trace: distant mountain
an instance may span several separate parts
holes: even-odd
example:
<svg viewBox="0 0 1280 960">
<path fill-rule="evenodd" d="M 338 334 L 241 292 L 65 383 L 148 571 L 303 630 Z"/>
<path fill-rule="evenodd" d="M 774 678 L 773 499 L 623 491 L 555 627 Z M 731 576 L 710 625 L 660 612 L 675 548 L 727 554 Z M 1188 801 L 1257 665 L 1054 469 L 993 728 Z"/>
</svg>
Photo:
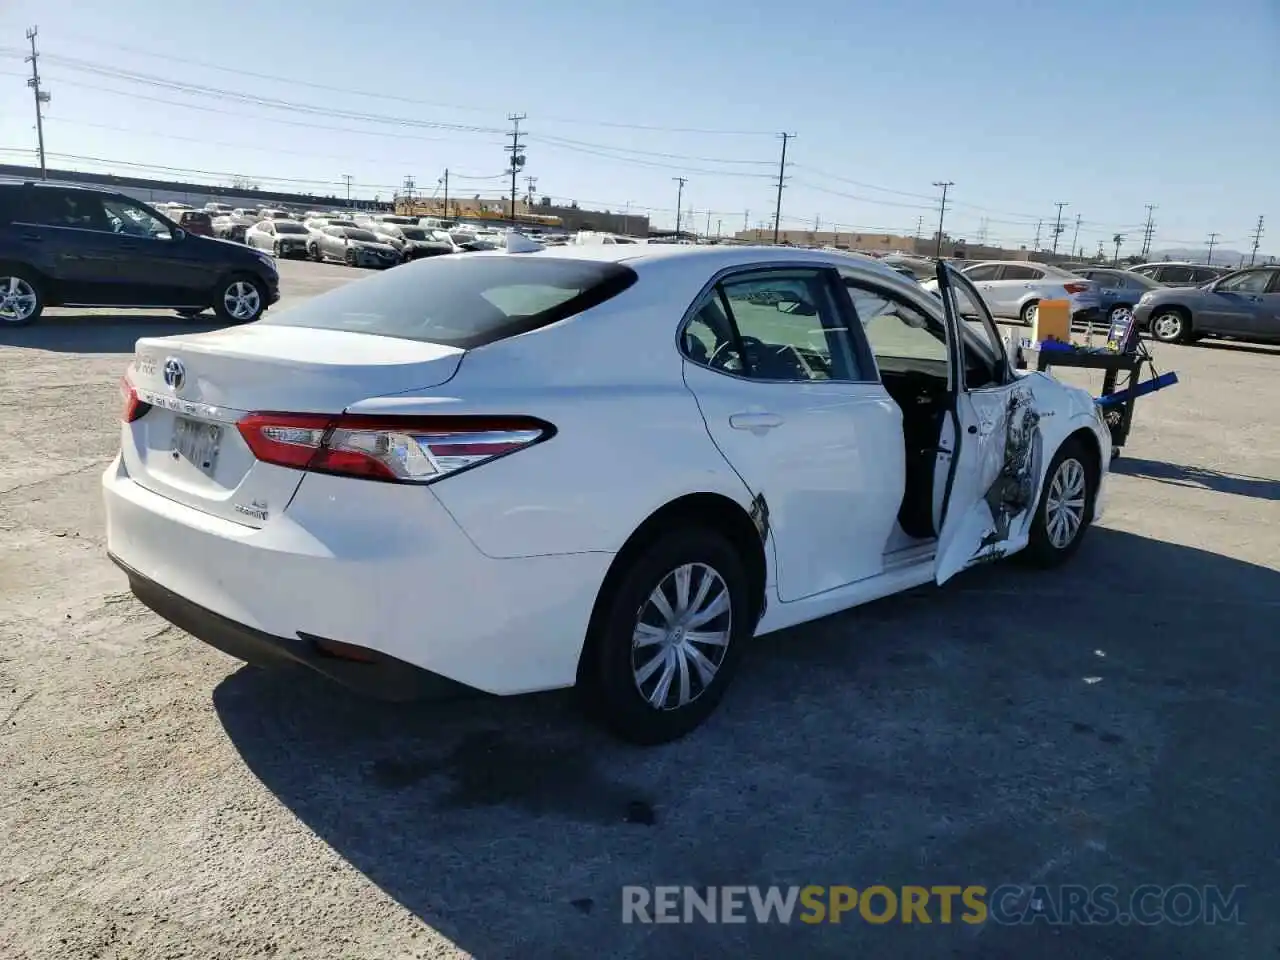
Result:
<svg viewBox="0 0 1280 960">
<path fill-rule="evenodd" d="M 1153 251 L 1148 257 L 1149 261 L 1171 260 L 1204 263 L 1208 257 L 1208 248 L 1170 248 Z M 1234 267 L 1243 262 L 1247 265 L 1250 254 L 1232 249 L 1215 247 L 1213 251 L 1213 264 Z M 1259 251 L 1254 263 L 1265 263 L 1275 256 Z"/>
</svg>

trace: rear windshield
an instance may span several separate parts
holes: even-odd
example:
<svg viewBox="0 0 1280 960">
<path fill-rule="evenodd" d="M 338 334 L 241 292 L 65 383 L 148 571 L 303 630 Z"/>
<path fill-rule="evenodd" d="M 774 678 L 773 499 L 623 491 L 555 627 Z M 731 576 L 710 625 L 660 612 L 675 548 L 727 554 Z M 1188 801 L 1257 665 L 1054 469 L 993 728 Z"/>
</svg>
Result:
<svg viewBox="0 0 1280 960">
<path fill-rule="evenodd" d="M 307 229 L 302 225 L 295 222 L 287 221 L 278 221 L 275 225 L 276 233 L 285 234 L 304 234 L 308 233 Z"/>
<path fill-rule="evenodd" d="M 506 255 L 442 257 L 416 261 L 360 282 L 346 285 L 287 310 L 269 313 L 261 323 L 347 331 L 429 342 L 469 349 L 534 330 L 589 309 L 621 293 L 638 279 L 632 269 L 616 263 Z"/>
</svg>

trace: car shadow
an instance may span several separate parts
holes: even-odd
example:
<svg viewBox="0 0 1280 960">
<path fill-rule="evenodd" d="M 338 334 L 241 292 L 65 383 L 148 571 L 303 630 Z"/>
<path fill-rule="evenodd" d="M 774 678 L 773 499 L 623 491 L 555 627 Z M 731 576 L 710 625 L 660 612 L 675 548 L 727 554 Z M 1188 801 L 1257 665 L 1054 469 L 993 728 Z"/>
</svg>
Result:
<svg viewBox="0 0 1280 960">
<path fill-rule="evenodd" d="M 1238 341 L 1231 341 L 1209 338 L 1195 342 L 1195 346 L 1202 349 L 1249 353 L 1273 356 L 1280 356 L 1280 345 L 1251 344 Z"/>
<path fill-rule="evenodd" d="M 1112 473 L 1181 486 L 1206 489 L 1211 491 L 1273 501 L 1280 501 L 1280 481 L 1266 478 L 1233 474 L 1208 468 L 1181 465 L 1130 457 L 1122 457 L 1113 461 L 1110 469 Z"/>
<path fill-rule="evenodd" d="M 22 347 L 61 353 L 114 353 L 133 354 L 137 339 L 144 337 L 161 337 L 184 333 L 208 332 L 227 326 L 210 312 L 189 320 L 170 314 L 119 314 L 109 313 L 87 314 L 66 313 L 44 316 L 32 326 L 13 329 L 0 328 L 0 346 Z"/>
<path fill-rule="evenodd" d="M 943 589 L 920 589 L 756 641 L 718 714 L 686 740 L 648 751 L 619 744 L 580 719 L 566 693 L 397 707 L 363 701 L 308 676 L 243 667 L 217 685 L 212 702 L 229 737 L 252 773 L 294 816 L 389 896 L 467 953 L 479 957 L 850 956 L 892 939 L 895 958 L 990 956 L 996 942 L 1007 956 L 1244 955 L 1241 929 L 1214 928 L 1216 942 L 1188 938 L 1187 927 L 1007 926 L 980 940 L 966 923 L 894 932 L 859 922 L 833 926 L 689 923 L 644 927 L 622 923 L 622 885 L 915 884 L 1098 883 L 1249 883 L 1268 874 L 1280 827 L 1257 812 L 1280 804 L 1274 724 L 1280 683 L 1273 640 L 1280 572 L 1204 551 L 1098 527 L 1070 565 L 1050 575 L 1007 562 L 967 573 Z M 1248 933 L 1273 943 L 1276 921 L 1250 915 Z"/>
</svg>

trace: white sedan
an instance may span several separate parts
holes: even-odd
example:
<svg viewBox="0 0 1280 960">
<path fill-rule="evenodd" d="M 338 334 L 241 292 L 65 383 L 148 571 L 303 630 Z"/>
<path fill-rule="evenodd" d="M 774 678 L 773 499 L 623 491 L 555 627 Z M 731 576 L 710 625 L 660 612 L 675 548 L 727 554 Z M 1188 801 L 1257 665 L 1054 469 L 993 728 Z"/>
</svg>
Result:
<svg viewBox="0 0 1280 960">
<path fill-rule="evenodd" d="M 424 260 L 344 287 L 246 326 L 140 341 L 123 382 L 122 450 L 104 474 L 108 549 L 141 601 L 196 637 L 251 663 L 298 662 L 361 691 L 399 699 L 459 686 L 504 695 L 575 686 L 614 732 L 637 743 L 665 742 L 689 732 L 715 709 L 752 637 L 822 617 L 1020 550 L 1046 567 L 1071 556 L 1102 506 L 1111 441 L 1089 395 L 1043 374 L 1012 371 L 996 327 L 969 282 L 942 266 L 940 298 L 871 258 L 785 248 L 597 245 L 545 249 L 513 233 L 503 250 Z"/>
</svg>

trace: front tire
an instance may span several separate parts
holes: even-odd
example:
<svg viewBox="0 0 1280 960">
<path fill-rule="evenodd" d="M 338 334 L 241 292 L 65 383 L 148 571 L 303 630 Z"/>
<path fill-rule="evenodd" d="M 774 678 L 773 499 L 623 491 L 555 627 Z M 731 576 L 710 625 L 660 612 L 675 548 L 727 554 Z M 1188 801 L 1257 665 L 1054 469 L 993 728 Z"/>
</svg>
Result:
<svg viewBox="0 0 1280 960">
<path fill-rule="evenodd" d="M 616 578 L 611 576 L 593 614 L 579 674 L 581 691 L 594 715 L 622 739 L 639 745 L 656 745 L 682 738 L 706 720 L 718 705 L 753 628 L 748 575 L 733 545 L 716 531 L 696 528 L 665 532 L 642 550 Z"/>
<path fill-rule="evenodd" d="M 1027 560 L 1036 567 L 1051 568 L 1065 562 L 1077 551 L 1092 521 L 1098 482 L 1099 470 L 1085 443 L 1077 438 L 1069 438 L 1058 450 L 1045 475 L 1044 489 L 1031 527 L 1029 544 L 1024 553 Z"/>
<path fill-rule="evenodd" d="M 258 320 L 266 307 L 266 298 L 262 287 L 258 280 L 247 274 L 239 274 L 231 277 L 220 284 L 213 304 L 215 312 L 221 321 L 230 324 L 249 323 Z"/>
<path fill-rule="evenodd" d="M 1021 323 L 1029 327 L 1033 327 L 1038 316 L 1038 301 L 1031 301 L 1024 305 L 1021 310 L 1019 318 Z"/>
<path fill-rule="evenodd" d="M 1153 338 L 1163 343 L 1181 343 L 1186 342 L 1190 334 L 1190 323 L 1182 312 L 1175 310 L 1163 310 L 1152 315 L 1150 322 L 1150 331 Z"/>
<path fill-rule="evenodd" d="M 45 305 L 44 298 L 39 282 L 32 273 L 22 268 L 0 269 L 0 328 L 9 327 L 23 327 L 35 323 L 42 314 Z"/>
</svg>

